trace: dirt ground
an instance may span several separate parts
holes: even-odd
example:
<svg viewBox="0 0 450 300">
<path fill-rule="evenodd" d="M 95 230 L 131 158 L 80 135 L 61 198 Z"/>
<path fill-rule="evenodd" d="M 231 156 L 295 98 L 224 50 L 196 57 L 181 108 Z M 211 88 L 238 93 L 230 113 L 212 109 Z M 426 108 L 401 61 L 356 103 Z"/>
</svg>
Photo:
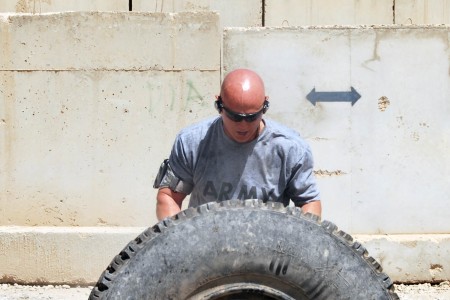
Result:
<svg viewBox="0 0 450 300">
<path fill-rule="evenodd" d="M 92 287 L 70 287 L 66 285 L 60 286 L 32 286 L 14 285 L 0 284 L 0 300 L 62 300 L 87 300 Z M 437 285 L 424 284 L 410 285 L 405 285 L 401 284 L 395 286 L 397 294 L 399 295 L 402 300 L 450 300 L 450 283 L 447 281 Z"/>
</svg>

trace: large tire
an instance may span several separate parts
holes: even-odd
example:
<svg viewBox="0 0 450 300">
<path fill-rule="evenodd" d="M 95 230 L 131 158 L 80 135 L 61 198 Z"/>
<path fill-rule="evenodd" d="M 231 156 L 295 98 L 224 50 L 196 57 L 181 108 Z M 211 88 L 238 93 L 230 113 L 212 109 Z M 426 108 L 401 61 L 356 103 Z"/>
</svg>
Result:
<svg viewBox="0 0 450 300">
<path fill-rule="evenodd" d="M 312 214 L 303 214 L 299 208 L 285 207 L 278 203 L 266 203 L 256 200 L 232 200 L 219 203 L 209 203 L 194 209 L 190 208 L 149 228 L 127 245 L 119 255 L 115 257 L 92 291 L 89 299 L 278 299 L 400 299 L 393 291 L 393 283 L 374 259 L 368 256 L 365 248 L 328 221 L 319 222 Z"/>
</svg>

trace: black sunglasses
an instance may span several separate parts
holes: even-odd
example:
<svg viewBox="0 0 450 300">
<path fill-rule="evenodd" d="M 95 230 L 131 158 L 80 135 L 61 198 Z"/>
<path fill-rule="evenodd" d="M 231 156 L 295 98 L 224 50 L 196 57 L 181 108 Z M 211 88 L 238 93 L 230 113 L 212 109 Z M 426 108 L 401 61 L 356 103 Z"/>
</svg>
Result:
<svg viewBox="0 0 450 300">
<path fill-rule="evenodd" d="M 237 113 L 223 106 L 223 104 L 222 100 L 219 96 L 218 99 L 215 103 L 217 109 L 220 113 L 223 109 L 226 113 L 228 118 L 235 122 L 242 122 L 240 121 L 244 120 L 247 122 L 253 122 L 258 119 L 258 117 L 266 112 L 269 106 L 269 102 L 265 99 L 262 109 L 257 112 L 253 113 L 245 114 L 247 113 Z"/>
</svg>

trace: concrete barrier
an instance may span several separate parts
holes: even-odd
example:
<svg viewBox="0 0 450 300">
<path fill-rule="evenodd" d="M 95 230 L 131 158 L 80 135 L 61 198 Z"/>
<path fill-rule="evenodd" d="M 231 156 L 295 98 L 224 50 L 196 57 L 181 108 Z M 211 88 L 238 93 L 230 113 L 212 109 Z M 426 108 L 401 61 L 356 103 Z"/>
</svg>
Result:
<svg viewBox="0 0 450 300">
<path fill-rule="evenodd" d="M 0 276 L 0 282 L 27 284 L 31 283 L 38 284 L 65 284 L 85 286 L 94 284 L 111 261 L 123 248 L 144 229 L 133 227 L 110 228 L 98 227 L 40 227 L 0 227 L 0 261 L 2 265 Z"/>
<path fill-rule="evenodd" d="M 367 0 L 363 1 L 353 0 L 342 0 L 338 1 L 328 0 L 316 0 L 312 1 L 308 0 L 265 0 L 266 6 L 265 26 L 281 26 L 285 27 L 294 26 L 319 25 L 341 25 L 364 24 L 393 24 L 393 0 Z"/>
<path fill-rule="evenodd" d="M 357 235 L 353 237 L 368 249 L 370 255 L 376 259 L 382 266 L 384 271 L 394 280 L 398 282 L 419 283 L 427 282 L 432 283 L 438 283 L 444 281 L 448 281 L 450 277 L 450 234 L 427 234 L 423 235 Z"/>
<path fill-rule="evenodd" d="M 0 12 L 30 13 L 35 14 L 54 12 L 83 11 L 129 11 L 129 0 L 49 0 L 2 0 L 0 4 Z"/>
<path fill-rule="evenodd" d="M 71 1 L 65 0 L 39 1 L 41 0 L 2 0 L 0 4 L 0 12 L 28 13 L 37 14 L 53 12 L 69 12 L 76 11 L 80 12 L 93 11 L 106 11 L 123 12 L 127 11 L 161 13 L 194 12 L 208 12 L 215 11 L 219 13 L 222 26 L 262 26 L 262 0 L 229 0 L 225 1 L 219 0 L 202 0 L 192 1 L 178 0 L 174 1 L 158 0 L 75 0 Z"/>
<path fill-rule="evenodd" d="M 396 282 L 438 282 L 449 278 L 450 247 L 448 240 L 450 210 L 446 209 L 450 192 L 450 159 L 448 152 L 450 148 L 449 103 L 450 95 L 449 26 L 365 26 L 338 26 L 258 29 L 228 28 L 224 34 L 224 71 L 240 67 L 256 69 L 264 78 L 272 106 L 266 115 L 297 129 L 311 143 L 316 160 L 316 171 L 324 202 L 324 218 L 333 221 L 342 229 L 352 234 L 366 246 L 370 254 L 380 261 L 384 269 Z M 353 89 L 361 96 L 355 104 L 341 92 L 350 93 Z M 336 97 L 341 94 L 341 103 Z M 312 95 L 318 96 L 317 103 Z"/>
<path fill-rule="evenodd" d="M 33 15 L 29 14 L 19 15 L 5 15 L 2 24 L 2 45 L 0 60 L 0 70 L 13 71 L 41 71 L 45 70 L 62 71 L 87 70 L 144 71 L 148 70 L 167 71 L 195 70 L 202 71 L 218 71 L 220 67 L 220 29 L 218 25 L 219 15 L 209 12 L 196 12 L 172 14 L 154 13 L 134 13 L 130 14 L 114 13 L 82 12 L 78 13 L 64 13 Z"/>
<path fill-rule="evenodd" d="M 315 165 L 324 200 L 324 218 L 333 220 L 348 232 L 366 234 L 449 233 L 450 229 L 448 204 L 450 192 L 450 150 L 449 101 L 449 26 L 401 27 L 371 27 L 325 27 L 254 29 L 226 29 L 224 39 L 224 70 L 230 70 L 239 67 L 248 67 L 257 70 L 266 81 L 267 93 L 271 100 L 271 107 L 267 115 L 297 129 L 312 145 L 316 161 Z M 352 88 L 361 96 L 355 104 L 349 103 Z M 332 101 L 324 92 L 331 92 L 333 96 L 341 94 L 342 102 Z M 317 103 L 311 101 L 312 96 L 321 98 Z"/>
<path fill-rule="evenodd" d="M 177 0 L 87 0 L 54 0 L 50 1 L 32 0 L 2 0 L 0 4 L 0 12 L 32 13 L 36 14 L 52 12 L 85 11 L 119 11 L 162 12 L 166 13 L 188 11 L 216 11 L 220 14 L 223 27 L 276 26 L 336 25 L 347 25 L 364 24 L 368 25 L 381 24 L 450 24 L 450 0 L 395 0 L 367 0 L 363 1 L 353 0 L 342 0 L 338 1 L 328 0 L 248 0 L 244 1 L 236 0 L 199 0 L 195 1 Z"/>
<path fill-rule="evenodd" d="M 431 1 L 423 0 L 395 0 L 395 24 L 450 24 L 450 0 L 435 0 Z"/>
<path fill-rule="evenodd" d="M 450 0 L 435 0 L 431 1 L 425 0 L 367 0 L 363 1 L 353 0 L 343 0 L 339 1 L 327 0 L 266 0 L 265 26 L 284 26 L 331 25 L 345 25 L 408 24 L 450 24 Z"/>
<path fill-rule="evenodd" d="M 173 1 L 155 0 L 133 0 L 133 11 L 164 12 L 200 11 L 217 11 L 220 15 L 221 22 L 222 26 L 239 26 L 243 27 L 254 26 L 262 26 L 262 21 L 263 7 L 262 0 L 248 0 L 244 1 L 238 0 L 229 0 L 225 1 L 221 0 L 199 0 L 195 1 L 177 0 Z"/>
<path fill-rule="evenodd" d="M 11 15 L 1 19 L 2 45 L 0 56 L 0 112 L 2 141 L 0 151 L 1 212 L 0 225 L 35 226 L 95 226 L 103 224 L 118 226 L 148 226 L 155 222 L 153 179 L 163 159 L 168 156 L 172 141 L 178 129 L 209 114 L 213 109 L 212 102 L 220 84 L 220 38 L 217 14 L 204 12 L 171 14 L 153 13 L 75 13 L 40 15 Z"/>
<path fill-rule="evenodd" d="M 30 15 L 1 14 L 0 20 L 0 227 L 2 282 L 92 284 L 115 255 L 144 228 L 154 224 L 155 191 L 150 187 L 160 163 L 168 155 L 176 132 L 188 124 L 215 114 L 212 103 L 219 90 L 221 72 L 238 67 L 250 67 L 260 72 L 266 82 L 271 107 L 267 115 L 296 129 L 311 143 L 316 159 L 316 171 L 323 194 L 324 217 L 363 241 L 371 254 L 379 260 L 393 280 L 404 282 L 448 280 L 450 248 L 447 204 L 450 184 L 449 131 L 449 26 L 334 26 L 286 28 L 227 28 L 222 39 L 219 15 L 204 11 L 179 13 L 67 13 Z M 361 96 L 356 103 L 342 103 L 331 99 L 352 92 L 352 88 Z"/>
<path fill-rule="evenodd" d="M 129 242 L 140 234 L 146 228 L 132 227 L 0 227 L 0 262 L 2 266 L 0 277 L 0 282 L 31 284 L 65 284 L 86 286 L 94 284 L 111 261 Z M 354 235 L 355 239 L 363 244 L 368 250 L 370 255 L 382 264 L 383 269 L 395 282 L 440 282 L 450 279 L 450 265 L 448 260 L 450 247 L 450 235 L 446 234 L 438 235 Z"/>
</svg>

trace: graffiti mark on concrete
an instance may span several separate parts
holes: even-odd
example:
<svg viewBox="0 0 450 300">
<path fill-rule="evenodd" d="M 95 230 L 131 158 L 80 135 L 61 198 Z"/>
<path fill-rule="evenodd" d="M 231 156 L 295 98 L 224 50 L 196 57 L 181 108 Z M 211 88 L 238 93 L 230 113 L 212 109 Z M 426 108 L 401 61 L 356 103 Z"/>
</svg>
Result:
<svg viewBox="0 0 450 300">
<path fill-rule="evenodd" d="M 161 86 L 152 85 L 152 83 L 147 83 L 147 87 L 149 91 L 150 95 L 149 99 L 148 104 L 146 107 L 149 113 L 153 112 L 153 111 L 157 105 L 165 104 L 169 109 L 170 111 L 174 110 L 175 100 L 176 99 L 175 94 L 175 88 L 171 85 L 169 85 L 168 90 L 169 91 L 165 91 Z M 170 101 L 168 102 L 166 101 L 169 97 Z"/>
<path fill-rule="evenodd" d="M 202 104 L 204 99 L 204 98 L 199 92 L 191 80 L 189 80 L 187 81 L 188 89 L 188 94 L 186 100 L 186 104 L 188 104 L 188 102 L 193 100 L 197 100 L 201 101 Z"/>
<path fill-rule="evenodd" d="M 164 105 L 171 111 L 175 111 L 177 102 L 182 103 L 182 109 L 187 109 L 190 105 L 190 103 L 194 102 L 201 105 L 205 105 L 204 98 L 195 85 L 192 80 L 188 80 L 186 84 L 187 86 L 187 92 L 185 96 L 177 99 L 176 90 L 174 86 L 170 84 L 167 88 L 160 86 L 156 86 L 149 82 L 147 84 L 147 88 L 150 94 L 148 104 L 145 108 L 147 109 L 149 113 L 153 112 L 156 107 L 154 107 L 160 105 Z M 166 100 L 171 99 L 168 101 Z"/>
</svg>

